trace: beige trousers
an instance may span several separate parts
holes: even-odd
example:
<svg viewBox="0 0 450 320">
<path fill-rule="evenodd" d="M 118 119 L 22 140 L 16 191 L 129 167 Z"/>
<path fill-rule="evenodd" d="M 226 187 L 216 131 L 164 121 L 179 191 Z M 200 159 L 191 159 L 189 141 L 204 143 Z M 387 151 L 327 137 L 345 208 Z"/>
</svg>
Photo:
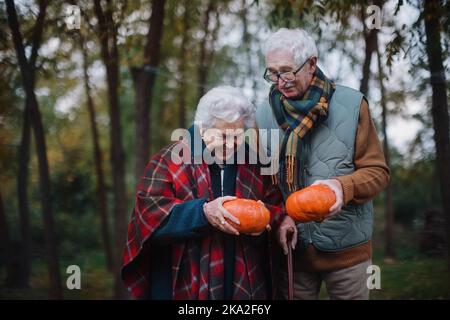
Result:
<svg viewBox="0 0 450 320">
<path fill-rule="evenodd" d="M 350 267 L 335 271 L 319 273 L 299 272 L 294 272 L 294 300 L 317 300 L 319 297 L 320 289 L 323 281 L 325 284 L 329 298 L 333 300 L 369 300 L 369 290 L 367 286 L 367 281 L 369 274 L 367 274 L 367 267 L 371 265 L 371 260 Z M 284 269 L 280 275 L 278 298 L 283 299 L 287 299 L 288 295 L 287 290 L 288 286 L 287 279 L 287 273 Z"/>
</svg>

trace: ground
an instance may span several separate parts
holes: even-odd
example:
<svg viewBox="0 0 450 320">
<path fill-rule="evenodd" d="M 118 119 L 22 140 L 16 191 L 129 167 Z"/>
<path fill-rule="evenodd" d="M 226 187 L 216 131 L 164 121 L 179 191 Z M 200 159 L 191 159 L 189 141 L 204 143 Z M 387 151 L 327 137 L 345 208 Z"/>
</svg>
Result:
<svg viewBox="0 0 450 320">
<path fill-rule="evenodd" d="M 417 235 L 396 225 L 396 244 L 397 258 L 392 261 L 383 258 L 383 221 L 382 210 L 377 209 L 375 216 L 375 226 L 373 242 L 374 248 L 373 264 L 379 265 L 381 272 L 381 289 L 371 291 L 371 299 L 450 299 L 450 279 L 446 260 L 427 257 L 419 253 L 417 246 Z M 64 290 L 64 299 L 103 299 L 112 297 L 113 278 L 111 274 L 106 271 L 103 254 L 98 251 L 86 251 L 78 257 L 61 259 L 61 272 L 64 289 L 67 277 L 66 271 L 67 265 L 78 264 L 82 271 L 81 290 Z M 7 289 L 0 287 L 0 299 L 47 299 L 47 281 L 46 266 L 42 259 L 37 258 L 33 262 L 33 268 L 30 289 Z M 4 282 L 4 268 L 0 268 L 0 283 Z M 321 298 L 327 299 L 326 290 L 322 286 Z"/>
</svg>

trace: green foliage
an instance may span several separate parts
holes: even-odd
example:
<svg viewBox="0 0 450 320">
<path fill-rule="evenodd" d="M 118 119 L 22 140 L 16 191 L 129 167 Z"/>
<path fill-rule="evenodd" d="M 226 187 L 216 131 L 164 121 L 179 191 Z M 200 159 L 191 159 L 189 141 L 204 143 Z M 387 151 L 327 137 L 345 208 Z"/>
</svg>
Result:
<svg viewBox="0 0 450 320">
<path fill-rule="evenodd" d="M 432 299 L 443 299 L 448 300 L 450 297 L 450 281 L 445 260 L 433 259 L 407 260 L 392 262 L 385 262 L 380 259 L 374 259 L 373 264 L 379 265 L 381 272 L 381 288 L 371 290 L 370 295 L 370 300 L 391 300 Z M 321 287 L 320 299 L 328 299 L 325 289 L 325 285 Z"/>
<path fill-rule="evenodd" d="M 104 264 L 105 257 L 102 251 L 86 249 L 81 253 L 69 257 L 62 257 L 60 265 L 61 265 L 60 273 L 66 276 L 66 268 L 70 265 L 78 265 L 81 270 L 81 290 L 72 290 L 64 289 L 63 294 L 65 299 L 103 299 L 111 297 L 113 293 L 113 276 L 105 269 Z M 5 288 L 1 286 L 4 281 L 5 276 L 4 269 L 0 269 L 0 295 L 0 299 L 48 299 L 47 286 L 47 269 L 45 261 L 43 257 L 35 258 L 30 284 L 30 289 L 17 289 Z M 67 278 L 63 275 L 63 279 Z"/>
<path fill-rule="evenodd" d="M 409 26 L 402 24 L 400 28 L 396 28 L 392 34 L 391 39 L 386 48 L 387 58 L 387 64 L 390 68 L 396 59 L 408 57 L 410 60 L 410 72 L 414 73 L 422 69 L 427 69 L 428 63 L 425 58 L 426 56 L 426 38 L 424 24 L 425 17 L 423 12 L 424 1 L 407 1 L 408 5 L 412 6 L 419 10 L 419 14 L 416 21 Z M 443 29 L 441 33 L 443 43 L 439 44 L 443 47 L 443 60 L 445 61 L 448 57 L 450 45 L 450 33 L 448 28 L 450 19 L 450 1 L 441 1 L 441 7 L 439 19 L 441 21 Z M 402 6 L 405 5 L 404 1 L 398 1 L 394 15 L 397 16 Z M 403 52 L 403 56 L 399 55 Z"/>
<path fill-rule="evenodd" d="M 55 208 L 56 212 L 66 212 L 72 214 L 74 219 L 80 218 L 89 211 L 93 211 L 95 208 L 95 181 L 93 176 L 85 170 L 82 171 L 77 168 L 68 168 L 68 171 L 60 171 L 53 175 L 52 184 L 54 190 L 53 194 L 55 201 Z"/>
<path fill-rule="evenodd" d="M 393 152 L 393 162 L 391 166 L 391 181 L 393 192 L 394 209 L 396 222 L 401 223 L 412 228 L 414 223 L 420 225 L 423 221 L 424 211 L 429 208 L 439 208 L 441 202 L 438 181 L 434 169 L 434 159 L 423 159 L 408 165 L 404 163 L 398 163 L 396 157 L 400 155 Z"/>
</svg>

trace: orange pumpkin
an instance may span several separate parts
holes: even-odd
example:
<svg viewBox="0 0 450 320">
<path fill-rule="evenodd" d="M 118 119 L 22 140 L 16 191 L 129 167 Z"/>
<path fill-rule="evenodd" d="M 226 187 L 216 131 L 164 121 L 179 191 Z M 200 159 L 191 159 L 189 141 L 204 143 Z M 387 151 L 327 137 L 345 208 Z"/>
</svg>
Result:
<svg viewBox="0 0 450 320">
<path fill-rule="evenodd" d="M 291 194 L 286 201 L 286 210 L 289 216 L 296 222 L 322 221 L 329 212 L 329 210 L 335 202 L 336 200 L 335 194 L 327 185 L 318 185 L 310 186 Z"/>
<path fill-rule="evenodd" d="M 254 200 L 248 199 L 235 199 L 224 203 L 223 206 L 229 213 L 236 217 L 240 221 L 240 225 L 238 225 L 228 219 L 227 218 L 227 222 L 240 232 L 245 233 L 258 233 L 264 230 L 270 220 L 270 213 L 268 209 L 263 205 Z"/>
</svg>

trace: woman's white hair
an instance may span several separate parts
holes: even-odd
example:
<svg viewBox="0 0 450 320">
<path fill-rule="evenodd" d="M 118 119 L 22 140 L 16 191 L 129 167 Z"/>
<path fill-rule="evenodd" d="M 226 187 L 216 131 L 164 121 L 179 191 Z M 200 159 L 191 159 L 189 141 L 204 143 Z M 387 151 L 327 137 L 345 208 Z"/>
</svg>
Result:
<svg viewBox="0 0 450 320">
<path fill-rule="evenodd" d="M 200 100 L 198 104 L 195 116 L 195 123 L 201 123 L 202 127 L 206 129 L 214 127 L 216 119 L 219 119 L 231 123 L 236 121 L 241 118 L 244 118 L 246 128 L 252 128 L 255 122 L 255 107 L 243 93 L 240 89 L 229 86 L 218 86 L 208 91 Z"/>
<path fill-rule="evenodd" d="M 304 30 L 299 28 L 293 29 L 281 28 L 267 38 L 263 46 L 263 53 L 265 57 L 271 52 L 286 49 L 290 50 L 293 54 L 295 63 L 300 65 L 306 61 L 309 58 L 313 56 L 318 57 L 318 51 L 314 39 Z"/>
</svg>

